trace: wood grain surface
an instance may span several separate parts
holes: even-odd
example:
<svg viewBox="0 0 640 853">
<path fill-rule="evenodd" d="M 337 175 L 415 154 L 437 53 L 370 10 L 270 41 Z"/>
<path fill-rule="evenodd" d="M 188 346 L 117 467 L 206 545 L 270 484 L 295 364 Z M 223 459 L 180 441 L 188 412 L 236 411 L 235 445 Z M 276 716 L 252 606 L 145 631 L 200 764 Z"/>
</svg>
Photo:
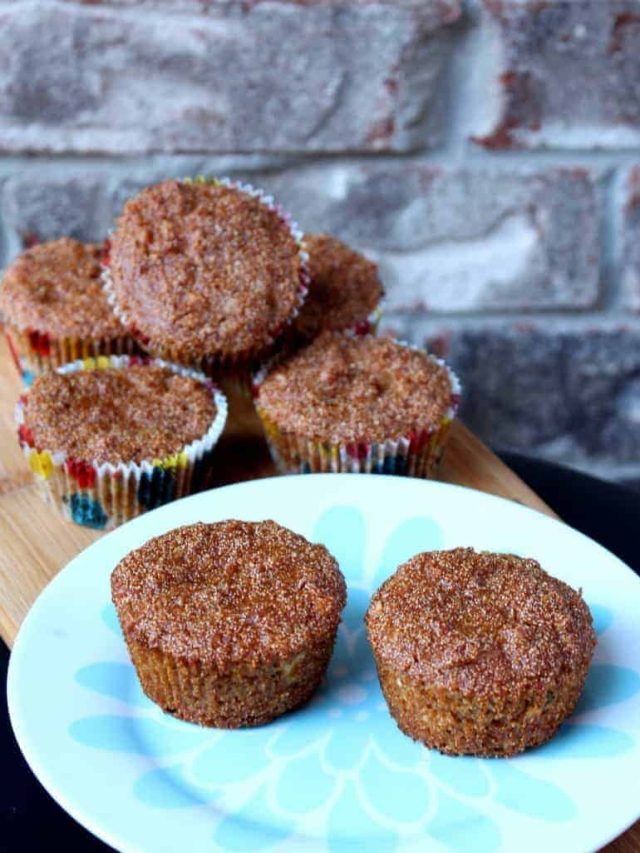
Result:
<svg viewBox="0 0 640 853">
<path fill-rule="evenodd" d="M 84 548 L 104 534 L 75 525 L 53 512 L 40 498 L 17 443 L 14 424 L 14 408 L 21 386 L 3 336 L 0 340 L 0 635 L 10 647 L 25 615 L 39 593 L 66 563 Z M 460 423 L 455 422 L 440 474 L 441 479 L 509 498 L 553 516 L 553 511 L 481 442 Z M 274 474 L 264 443 L 249 428 L 246 434 L 226 438 L 217 446 L 215 486 Z M 606 848 L 611 853 L 640 853 L 640 821 Z"/>
</svg>

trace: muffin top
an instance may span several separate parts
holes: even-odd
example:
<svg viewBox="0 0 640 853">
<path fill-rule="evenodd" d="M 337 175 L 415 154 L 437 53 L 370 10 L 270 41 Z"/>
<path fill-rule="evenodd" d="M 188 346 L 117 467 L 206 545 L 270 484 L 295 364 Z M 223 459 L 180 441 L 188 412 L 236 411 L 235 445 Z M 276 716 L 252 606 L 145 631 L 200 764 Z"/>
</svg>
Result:
<svg viewBox="0 0 640 853">
<path fill-rule="evenodd" d="M 151 351 L 172 351 L 178 357 L 189 359 L 209 356 L 225 359 L 248 357 L 262 352 L 291 320 L 302 298 L 301 281 L 305 271 L 299 247 L 285 218 L 254 196 L 227 185 L 170 180 L 148 188 L 127 202 L 112 239 L 109 260 L 116 303 L 137 331 L 147 338 Z"/>
<path fill-rule="evenodd" d="M 581 595 L 563 582 L 547 574 L 535 560 L 510 555 L 475 551 L 469 547 L 454 550 L 419 554 L 402 565 L 373 596 L 366 618 L 368 633 L 377 658 L 385 664 L 436 686 L 469 695 L 488 696 L 500 693 L 515 696 L 530 689 L 540 691 L 589 664 L 595 644 L 591 615 Z"/>
<path fill-rule="evenodd" d="M 452 380 L 448 370 L 425 353 L 386 338 L 355 336 L 337 332 L 324 332 L 311 344 L 271 370 L 257 390 L 257 402 L 263 413 L 283 430 L 312 438 L 336 442 L 377 441 L 405 436 L 412 432 L 437 427 L 451 406 L 453 395 Z"/>
<path fill-rule="evenodd" d="M 83 370 L 62 374 L 51 372 L 37 377 L 26 395 L 23 409 L 24 423 L 30 433 L 35 447 L 55 452 L 63 452 L 75 459 L 101 463 L 137 462 L 165 457 L 180 451 L 194 440 L 203 438 L 216 417 L 216 407 L 210 390 L 197 380 L 176 374 L 168 368 L 149 364 L 118 368 Z"/>
<path fill-rule="evenodd" d="M 322 331 L 352 329 L 365 324 L 377 306 L 384 293 L 376 265 L 332 236 L 321 234 L 317 235 L 305 235 L 304 242 L 309 255 L 309 293 L 301 310 L 293 325 L 295 331 L 302 340 L 310 341 Z"/>
<path fill-rule="evenodd" d="M 345 582 L 336 562 L 324 546 L 312 544 L 303 537 L 271 521 L 254 523 L 232 520 L 211 524 L 200 523 L 181 527 L 153 539 L 126 556 L 112 572 L 112 595 L 124 631 L 137 642 L 185 660 L 196 660 L 225 672 L 235 665 L 256 665 L 284 661 L 333 637 L 346 599 Z"/>
<path fill-rule="evenodd" d="M 20 328 L 48 333 L 56 337 L 67 336 L 113 338 L 123 335 L 125 331 L 113 312 L 103 292 L 100 279 L 101 271 L 100 263 L 101 247 L 94 244 L 85 244 L 67 237 L 36 245 L 21 254 L 6 270 L 0 290 L 0 311 L 9 323 Z"/>
</svg>

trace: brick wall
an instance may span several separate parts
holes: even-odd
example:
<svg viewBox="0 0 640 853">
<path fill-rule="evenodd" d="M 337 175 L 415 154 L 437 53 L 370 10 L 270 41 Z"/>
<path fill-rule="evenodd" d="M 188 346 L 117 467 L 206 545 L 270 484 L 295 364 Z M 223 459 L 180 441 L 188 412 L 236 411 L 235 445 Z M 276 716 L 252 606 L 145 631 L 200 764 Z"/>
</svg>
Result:
<svg viewBox="0 0 640 853">
<path fill-rule="evenodd" d="M 85 238 L 101 238 L 128 195 L 160 177 L 208 172 L 246 178 L 276 193 L 305 228 L 331 230 L 378 259 L 388 288 L 386 327 L 415 342 L 427 342 L 457 365 L 466 386 L 465 419 L 492 444 L 537 453 L 620 479 L 640 479 L 640 0 L 153 0 L 0 0 L 0 245 L 5 261 L 32 239 L 68 233 Z"/>
</svg>

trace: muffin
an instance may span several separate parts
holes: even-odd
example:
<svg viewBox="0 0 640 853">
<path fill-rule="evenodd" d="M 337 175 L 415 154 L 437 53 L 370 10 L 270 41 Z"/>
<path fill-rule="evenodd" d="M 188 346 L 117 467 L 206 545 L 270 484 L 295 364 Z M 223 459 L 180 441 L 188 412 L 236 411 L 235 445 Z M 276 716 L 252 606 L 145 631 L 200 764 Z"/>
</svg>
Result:
<svg viewBox="0 0 640 853">
<path fill-rule="evenodd" d="M 459 399 L 459 385 L 455 376 L 442 362 L 420 350 L 388 339 L 325 331 L 310 345 L 258 375 L 255 381 L 255 403 L 277 468 L 282 472 L 365 472 L 427 476 L 435 473 Z"/>
<path fill-rule="evenodd" d="M 324 546 L 314 544 L 272 521 L 253 523 L 232 520 L 211 524 L 198 523 L 176 529 L 153 539 L 126 556 L 114 570 L 111 580 L 112 597 L 134 666 L 145 694 L 165 711 L 188 721 L 221 728 L 232 728 L 261 725 L 305 703 L 319 686 L 331 657 L 341 613 L 345 603 L 345 582 L 336 562 Z"/>
<path fill-rule="evenodd" d="M 100 529 L 112 528 L 134 516 L 202 488 L 207 483 L 213 449 L 223 429 L 226 416 L 226 399 L 206 377 L 193 371 L 162 362 L 134 356 L 115 356 L 77 361 L 36 378 L 17 406 L 18 439 L 45 500 L 61 509 L 64 515 L 77 523 Z"/>
<path fill-rule="evenodd" d="M 462 548 L 449 551 L 418 554 L 400 567 L 374 594 L 365 619 L 382 689 L 391 713 L 403 733 L 443 753 L 485 756 L 510 756 L 549 740 L 573 710 L 582 690 L 596 643 L 590 612 L 579 592 L 546 573 L 536 561 L 507 554 L 495 554 Z"/>
<path fill-rule="evenodd" d="M 308 293 L 300 312 L 278 344 L 278 356 L 292 353 L 309 343 L 324 330 L 348 330 L 356 334 L 375 333 L 381 313 L 379 303 L 384 294 L 376 265 L 338 240 L 328 235 L 308 235 L 304 236 L 304 245 L 309 255 L 309 286 Z M 234 397 L 231 416 L 228 421 L 226 434 L 236 437 L 263 437 L 263 428 L 250 398 L 243 400 Z"/>
<path fill-rule="evenodd" d="M 376 265 L 334 237 L 325 234 L 313 235 L 306 234 L 303 242 L 309 255 L 309 290 L 306 300 L 292 326 L 295 343 L 309 343 L 324 330 L 352 330 L 358 334 L 375 332 L 379 317 L 379 304 L 384 294 Z"/>
<path fill-rule="evenodd" d="M 295 317 L 306 294 L 307 268 L 300 235 L 287 216 L 260 192 L 225 181 L 200 179 L 193 181 L 169 180 L 146 189 L 127 202 L 111 239 L 106 259 L 105 284 L 118 314 L 151 353 L 179 363 L 197 366 L 208 374 L 224 380 L 235 379 L 250 389 L 251 370 Z"/>
<path fill-rule="evenodd" d="M 101 355 L 131 353 L 138 351 L 133 341 L 113 312 L 101 287 L 101 246 L 85 244 L 69 238 L 62 239 L 36 245 L 21 254 L 6 270 L 0 290 L 0 308 L 9 345 L 17 367 L 27 384 L 37 375 L 75 359 Z"/>
</svg>

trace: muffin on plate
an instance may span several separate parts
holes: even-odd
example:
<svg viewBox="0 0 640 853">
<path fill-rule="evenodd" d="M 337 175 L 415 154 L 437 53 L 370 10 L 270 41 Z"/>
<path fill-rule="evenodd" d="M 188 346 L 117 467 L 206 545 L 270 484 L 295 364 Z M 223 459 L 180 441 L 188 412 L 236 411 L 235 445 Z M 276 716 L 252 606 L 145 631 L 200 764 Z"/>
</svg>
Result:
<svg viewBox="0 0 640 853">
<path fill-rule="evenodd" d="M 111 580 L 112 595 L 125 639 L 144 692 L 164 710 L 180 718 L 209 726 L 229 728 L 261 725 L 305 703 L 319 686 L 328 665 L 346 596 L 344 579 L 336 562 L 324 546 L 314 544 L 272 521 L 254 523 L 231 520 L 210 524 L 199 523 L 178 528 L 153 539 L 126 556 L 114 570 Z"/>
<path fill-rule="evenodd" d="M 302 248 L 301 235 L 281 209 L 259 191 L 223 180 L 198 179 L 191 181 L 169 180 L 147 188 L 126 203 L 107 250 L 104 282 L 117 313 L 152 354 L 197 367 L 218 379 L 240 381 L 249 389 L 251 370 L 295 317 L 306 295 L 307 257 Z"/>
<path fill-rule="evenodd" d="M 429 476 L 436 471 L 459 400 L 459 384 L 454 374 L 444 363 L 420 350 L 389 339 L 325 331 L 311 345 L 256 375 L 254 388 L 255 402 L 275 462 L 280 472 L 367 472 Z"/>
<path fill-rule="evenodd" d="M 596 643 L 591 614 L 580 593 L 545 572 L 535 560 L 462 548 L 454 550 L 419 554 L 402 565 L 374 594 L 365 619 L 382 688 L 391 713 L 403 733 L 443 753 L 485 756 L 510 756 L 549 740 L 573 710 L 581 693 Z"/>
<path fill-rule="evenodd" d="M 203 488 L 210 472 L 213 449 L 223 429 L 226 416 L 226 399 L 203 374 L 156 360 L 134 356 L 113 356 L 74 362 L 36 378 L 30 390 L 20 398 L 16 413 L 20 444 L 45 500 L 61 509 L 64 515 L 77 523 L 101 529 L 111 528 L 149 509 Z"/>
<path fill-rule="evenodd" d="M 22 253 L 6 270 L 0 288 L 0 313 L 5 324 L 5 331 L 15 363 L 27 385 L 36 375 L 78 358 L 137 352 L 137 347 L 111 309 L 101 285 L 101 247 L 65 237 L 57 240 L 36 245 Z"/>
<path fill-rule="evenodd" d="M 365 257 L 334 237 L 324 234 L 305 234 L 304 244 L 309 256 L 309 290 L 306 300 L 292 326 L 293 338 L 296 343 L 307 344 L 324 330 L 351 330 L 358 334 L 375 333 L 380 315 L 379 305 L 384 293 L 376 265 Z"/>
</svg>

